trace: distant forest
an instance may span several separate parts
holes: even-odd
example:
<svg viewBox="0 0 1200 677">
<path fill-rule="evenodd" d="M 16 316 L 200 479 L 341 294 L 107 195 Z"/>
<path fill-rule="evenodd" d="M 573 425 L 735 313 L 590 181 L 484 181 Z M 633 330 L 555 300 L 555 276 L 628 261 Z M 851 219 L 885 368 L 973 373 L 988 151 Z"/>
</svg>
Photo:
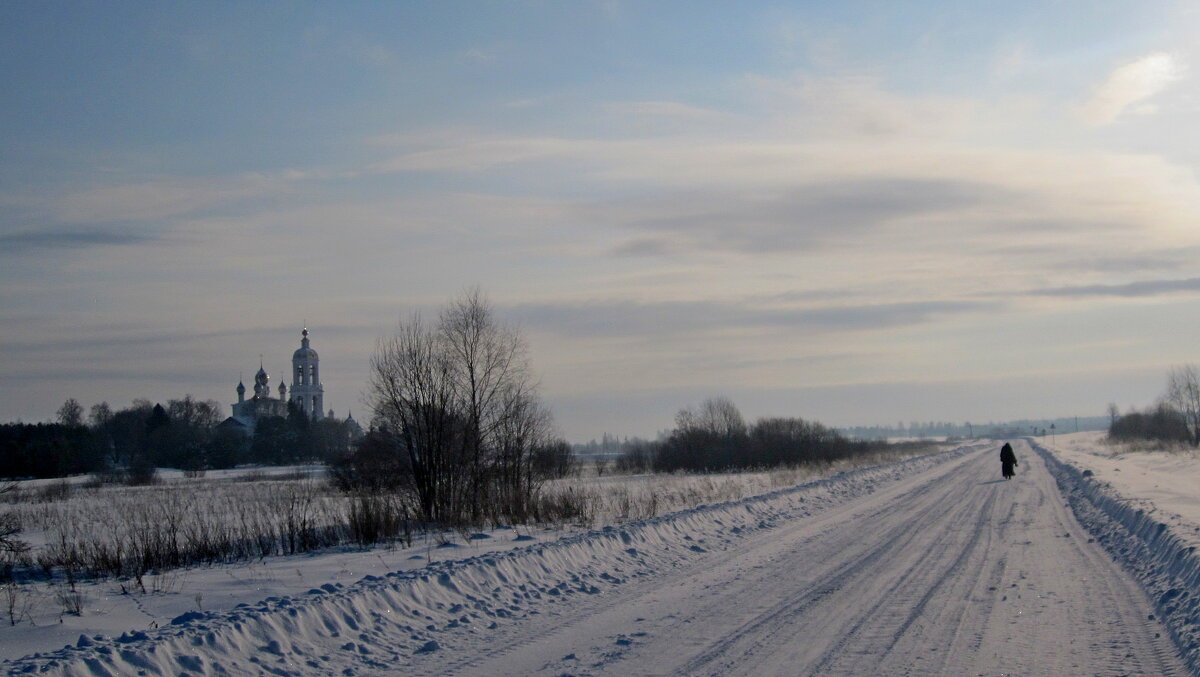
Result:
<svg viewBox="0 0 1200 677">
<path fill-rule="evenodd" d="M 912 422 L 906 425 L 902 423 L 892 426 L 864 426 L 837 428 L 838 432 L 850 438 L 865 440 L 907 438 L 977 438 L 982 437 L 997 438 L 1030 435 L 1045 435 L 1087 431 L 1108 430 L 1111 422 L 1110 416 L 1089 416 L 1085 417 L 1065 417 L 1053 419 L 1025 419 L 1006 422 L 992 422 L 980 423 L 966 422 L 959 424 L 947 422 Z"/>
<path fill-rule="evenodd" d="M 1066 417 L 1054 419 L 1027 419 L 1005 422 L 965 423 L 959 424 L 939 421 L 902 423 L 892 426 L 877 425 L 833 428 L 841 436 L 854 440 L 867 440 L 989 437 L 994 438 L 1101 430 L 1108 430 L 1112 420 L 1110 416 L 1090 416 L 1086 417 Z M 572 449 L 576 455 L 585 457 L 606 455 L 615 456 L 654 442 L 660 443 L 668 439 L 673 431 L 660 431 L 656 439 L 652 441 L 637 437 L 620 437 L 605 432 L 599 440 L 593 439 L 588 442 L 573 444 Z"/>
<path fill-rule="evenodd" d="M 252 438 L 241 431 L 222 426 L 221 404 L 211 400 L 197 400 L 189 395 L 168 401 L 166 406 L 136 399 L 130 407 L 113 411 L 106 402 L 94 405 L 85 419 L 83 407 L 73 398 L 62 404 L 55 423 L 0 423 L 0 478 L 46 478 L 88 473 L 113 474 L 112 479 L 137 484 L 152 480 L 157 467 L 199 471 L 208 468 L 227 468 L 245 464 L 273 465 L 324 461 L 346 454 L 358 431 L 355 423 L 328 417 L 314 420 L 289 405 L 288 417 L 260 418 Z"/>
</svg>

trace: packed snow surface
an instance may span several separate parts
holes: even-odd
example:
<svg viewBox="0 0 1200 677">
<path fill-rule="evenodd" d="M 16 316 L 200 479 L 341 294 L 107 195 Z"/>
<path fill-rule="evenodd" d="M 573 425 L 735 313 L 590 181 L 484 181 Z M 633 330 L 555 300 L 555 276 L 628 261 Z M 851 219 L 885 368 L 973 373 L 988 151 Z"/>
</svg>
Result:
<svg viewBox="0 0 1200 677">
<path fill-rule="evenodd" d="M 80 637 L 72 647 L 3 664 L 10 671 L 77 675 L 178 674 L 646 675 L 1077 674 L 1181 675 L 1189 672 L 1174 642 L 1186 622 L 1168 628 L 1158 618 L 1162 599 L 1151 600 L 1105 549 L 1115 544 L 1143 548 L 1138 561 L 1156 558 L 1158 549 L 1089 499 L 1091 477 L 1018 440 L 1019 477 L 1001 481 L 997 444 L 982 442 L 947 452 L 852 472 L 747 499 L 703 507 L 519 548 L 365 578 L 355 584 L 321 584 L 305 595 L 273 597 L 223 613 L 184 613 L 164 628 L 112 637 Z M 1105 531 L 1102 544 L 1088 530 Z"/>
</svg>

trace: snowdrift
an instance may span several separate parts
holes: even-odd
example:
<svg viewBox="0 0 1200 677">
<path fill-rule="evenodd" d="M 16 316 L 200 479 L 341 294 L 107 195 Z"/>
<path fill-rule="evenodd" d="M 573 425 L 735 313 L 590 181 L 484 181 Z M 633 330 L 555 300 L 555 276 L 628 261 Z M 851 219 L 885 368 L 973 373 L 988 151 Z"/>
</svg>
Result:
<svg viewBox="0 0 1200 677">
<path fill-rule="evenodd" d="M 274 597 L 221 614 L 189 612 L 156 631 L 127 633 L 115 638 L 81 636 L 73 646 L 4 663 L 10 674 L 113 676 L 119 675 L 368 674 L 396 670 L 437 652 L 454 652 L 456 643 L 477 640 L 514 619 L 550 611 L 579 595 L 603 594 L 628 580 L 680 567 L 710 552 L 737 548 L 738 541 L 787 520 L 808 517 L 981 448 L 967 445 L 958 449 L 843 473 L 828 478 L 732 502 L 709 505 L 503 552 L 432 564 L 422 569 L 367 577 L 352 585 L 328 584 L 296 597 Z"/>
<path fill-rule="evenodd" d="M 1032 448 L 1044 459 L 1079 522 L 1145 589 L 1193 674 L 1200 675 L 1200 560 L 1194 546 L 1189 545 L 1150 512 L 1132 505 L 1116 493 L 1109 484 L 1096 480 L 1091 472 L 1061 461 L 1047 449 L 1029 439 Z"/>
</svg>

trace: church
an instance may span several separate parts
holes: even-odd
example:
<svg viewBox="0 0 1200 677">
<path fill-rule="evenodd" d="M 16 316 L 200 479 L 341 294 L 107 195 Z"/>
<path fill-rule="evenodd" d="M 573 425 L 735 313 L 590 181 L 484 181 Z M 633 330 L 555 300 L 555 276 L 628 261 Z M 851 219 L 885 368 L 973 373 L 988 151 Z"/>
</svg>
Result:
<svg viewBox="0 0 1200 677">
<path fill-rule="evenodd" d="M 252 435 L 259 418 L 276 416 L 287 417 L 289 402 L 296 409 L 314 420 L 323 418 L 323 387 L 320 380 L 318 353 L 310 347 L 309 333 L 306 327 L 302 331 L 301 346 L 292 355 L 292 383 L 290 389 L 282 382 L 278 385 L 278 398 L 273 397 L 269 383 L 270 377 L 260 361 L 260 367 L 254 378 L 253 396 L 247 399 L 245 386 L 240 380 L 236 388 L 237 402 L 232 407 L 233 415 L 221 425 L 239 428 L 248 435 Z"/>
</svg>

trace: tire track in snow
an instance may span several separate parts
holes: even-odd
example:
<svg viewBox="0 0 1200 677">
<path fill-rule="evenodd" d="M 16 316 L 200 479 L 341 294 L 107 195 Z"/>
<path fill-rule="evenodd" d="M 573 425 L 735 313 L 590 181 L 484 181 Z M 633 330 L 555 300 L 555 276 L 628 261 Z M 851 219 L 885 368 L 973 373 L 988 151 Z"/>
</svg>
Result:
<svg viewBox="0 0 1200 677">
<path fill-rule="evenodd" d="M 890 593 L 864 608 L 840 634 L 840 638 L 828 648 L 811 669 L 811 673 L 825 675 L 858 674 L 854 663 L 858 656 L 849 656 L 846 647 L 855 641 L 873 647 L 871 651 L 884 660 L 912 625 L 924 612 L 929 601 L 978 547 L 980 528 L 971 528 L 973 537 L 957 548 L 950 538 L 941 535 L 933 541 L 933 548 L 926 548 L 901 571 L 892 571 L 891 560 L 903 561 L 900 557 L 867 560 L 867 566 L 856 575 L 863 578 L 890 578 Z M 927 484 L 912 496 L 914 501 L 920 499 L 926 506 L 909 521 L 913 536 L 959 522 L 961 518 L 973 515 L 976 511 L 973 505 L 956 504 L 948 507 L 942 502 L 925 501 L 931 485 Z M 915 539 L 910 538 L 896 547 L 898 551 L 911 546 Z M 959 550 L 950 562 L 946 561 L 953 549 Z M 907 506 L 896 505 L 896 511 L 903 511 Z M 988 498 L 988 504 L 994 501 L 994 495 Z M 976 515 L 976 527 L 982 519 Z M 851 659 L 848 666 L 842 665 Z"/>
<path fill-rule="evenodd" d="M 187 619 L 158 633 L 111 640 L 3 665 L 55 674 L 189 674 L 365 675 L 391 671 L 413 674 L 653 675 L 710 672 L 724 674 L 812 674 L 819 661 L 835 672 L 858 674 L 1172 674 L 1181 669 L 1170 644 L 1152 636 L 1161 626 L 1147 619 L 1146 600 L 1086 538 L 1074 524 L 1040 463 L 1022 458 L 1023 476 L 1010 483 L 980 482 L 998 475 L 994 444 L 846 474 L 790 489 L 583 534 L 501 555 L 481 556 L 305 596 L 261 603 L 222 617 Z"/>
<path fill-rule="evenodd" d="M 819 530 L 801 519 L 771 535 L 786 542 L 747 541 L 746 566 L 693 571 L 692 578 L 625 612 L 648 620 L 633 643 L 619 651 L 606 649 L 604 642 L 630 629 L 619 615 L 593 618 L 565 634 L 585 632 L 588 636 L 540 641 L 528 647 L 548 659 L 539 666 L 515 660 L 480 663 L 472 674 L 509 673 L 522 664 L 528 674 L 620 675 L 907 674 L 1181 674 L 1182 667 L 1169 642 L 1154 636 L 1162 627 L 1146 618 L 1149 608 L 1143 594 L 1085 536 L 1063 507 L 1056 488 L 1037 458 L 1022 459 L 1023 476 L 1012 482 L 987 481 L 998 475 L 994 446 L 909 482 L 906 490 L 865 495 L 830 516 Z M 574 662 L 554 660 L 569 650 Z"/>
<path fill-rule="evenodd" d="M 939 508 L 935 505 L 928 505 L 916 512 L 916 519 L 908 523 L 905 528 L 885 534 L 878 543 L 852 559 L 835 564 L 834 569 L 820 572 L 813 585 L 794 598 L 784 599 L 734 631 L 702 653 L 674 671 L 674 675 L 722 674 L 735 669 L 738 661 L 724 657 L 736 651 L 744 655 L 754 654 L 762 647 L 777 643 L 777 636 L 789 628 L 789 620 L 800 616 L 829 596 L 843 589 L 869 569 L 870 564 L 883 561 L 885 554 L 894 550 L 916 537 L 919 526 L 928 513 Z M 879 523 L 886 513 L 896 509 L 892 504 L 861 515 L 861 519 L 866 523 Z M 902 505 L 910 502 L 927 490 L 922 485 L 898 498 L 896 502 Z M 798 548 L 810 547 L 812 543 L 801 543 Z M 708 667 L 719 662 L 715 668 Z"/>
<path fill-rule="evenodd" d="M 571 610 L 571 616 L 565 618 L 558 614 L 545 614 L 540 623 L 538 618 L 522 618 L 523 628 L 514 628 L 516 637 L 498 636 L 485 654 L 466 658 L 436 659 L 424 672 L 419 667 L 415 675 L 445 675 L 468 674 L 491 661 L 526 650 L 542 639 L 545 633 L 562 631 L 587 623 L 588 619 L 650 594 L 662 585 L 661 576 L 648 576 L 627 583 L 618 591 L 599 599 L 589 598 Z M 872 493 L 921 472 L 945 472 L 945 467 L 960 461 L 966 449 L 961 448 L 953 451 L 897 464 L 896 473 L 889 473 L 886 480 L 865 493 Z M 775 515 L 774 520 L 809 520 L 812 524 L 827 519 L 838 525 L 841 519 L 828 517 L 846 501 L 838 499 L 830 503 L 804 498 L 811 488 L 803 485 L 794 489 L 784 489 L 782 493 L 800 492 L 801 497 L 798 503 L 786 512 Z M 772 528 L 760 533 L 750 534 L 734 527 L 740 538 L 726 542 L 727 547 L 719 551 L 706 553 L 695 565 L 700 568 L 708 569 L 744 559 L 746 539 L 777 539 L 777 532 Z M 679 570 L 655 573 L 669 575 L 674 579 L 686 576 L 688 572 L 681 559 Z M 836 477 L 814 483 L 814 489 L 828 483 L 843 481 Z M 822 528 L 812 538 L 821 538 L 833 526 Z M 844 500 L 853 500 L 865 492 L 860 491 Z M 483 674 L 493 673 L 491 669 L 477 670 Z M 750 501 L 752 506 L 756 501 L 744 499 L 734 504 Z M 723 528 L 727 525 L 718 519 L 717 524 Z M 657 520 L 674 519 L 668 516 Z"/>
</svg>

